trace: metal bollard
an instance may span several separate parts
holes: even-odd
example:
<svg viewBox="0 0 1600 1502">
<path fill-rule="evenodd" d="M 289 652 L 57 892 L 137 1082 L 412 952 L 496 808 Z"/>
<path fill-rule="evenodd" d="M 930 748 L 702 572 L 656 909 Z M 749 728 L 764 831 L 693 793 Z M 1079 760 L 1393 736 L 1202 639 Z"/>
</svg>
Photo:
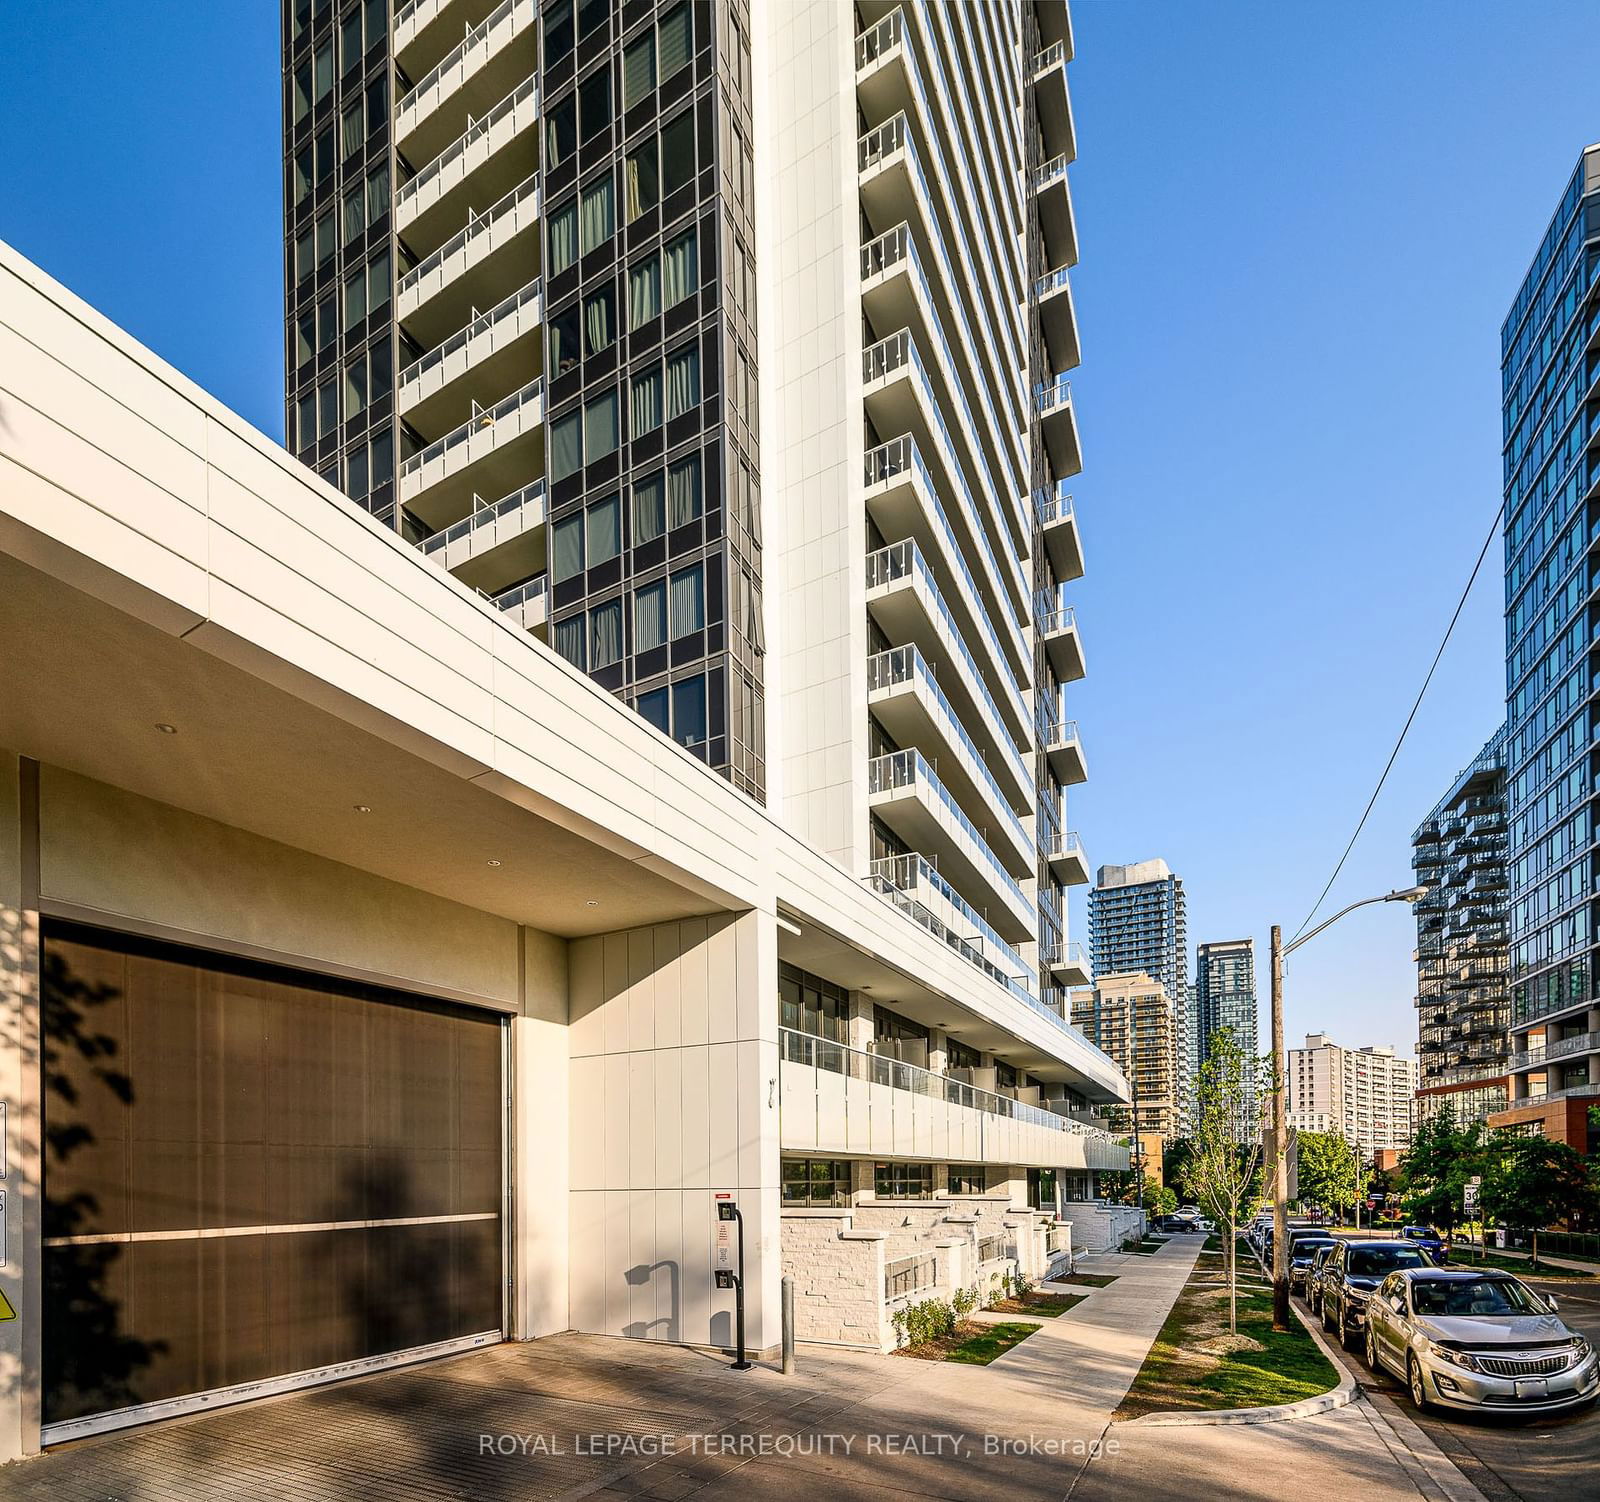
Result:
<svg viewBox="0 0 1600 1502">
<path fill-rule="evenodd" d="M 795 1285 L 793 1276 L 785 1274 L 781 1280 L 781 1312 L 782 1374 L 791 1376 L 795 1371 L 795 1302 Z"/>
</svg>

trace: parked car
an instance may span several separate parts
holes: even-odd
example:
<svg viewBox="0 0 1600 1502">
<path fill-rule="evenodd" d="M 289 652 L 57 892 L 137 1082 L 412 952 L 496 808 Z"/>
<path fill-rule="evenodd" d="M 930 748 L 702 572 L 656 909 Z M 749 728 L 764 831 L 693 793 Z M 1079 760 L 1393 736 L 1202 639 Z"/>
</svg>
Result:
<svg viewBox="0 0 1600 1502">
<path fill-rule="evenodd" d="M 1312 1261 L 1305 1280 L 1305 1295 L 1308 1306 L 1314 1315 L 1320 1315 L 1322 1294 L 1322 1273 L 1337 1244 L 1331 1239 L 1327 1244 L 1317 1247 L 1313 1254 Z"/>
<path fill-rule="evenodd" d="M 1428 1254 L 1414 1243 L 1394 1239 L 1348 1240 L 1339 1241 L 1322 1267 L 1318 1310 L 1325 1329 L 1336 1332 L 1343 1343 L 1348 1345 L 1355 1333 L 1363 1328 L 1371 1295 L 1384 1278 L 1400 1270 L 1425 1269 L 1434 1265 Z"/>
<path fill-rule="evenodd" d="M 1404 1381 L 1418 1410 L 1438 1405 L 1454 1408 L 1531 1413 L 1559 1411 L 1593 1400 L 1600 1382 L 1596 1356 L 1588 1340 L 1565 1325 L 1556 1314 L 1556 1300 L 1540 1295 L 1508 1272 L 1423 1268 L 1393 1272 L 1384 1279 L 1370 1303 L 1365 1358 L 1374 1371 L 1387 1370 Z"/>
<path fill-rule="evenodd" d="M 1331 1249 L 1335 1239 L 1331 1234 L 1320 1230 L 1291 1232 L 1288 1241 L 1288 1273 L 1291 1292 L 1306 1290 L 1308 1276 L 1315 1253 L 1321 1248 Z"/>
<path fill-rule="evenodd" d="M 1427 1224 L 1415 1224 L 1402 1227 L 1400 1233 L 1401 1238 L 1411 1241 L 1429 1253 L 1436 1264 L 1443 1265 L 1448 1262 L 1449 1245 L 1437 1230 Z"/>
</svg>

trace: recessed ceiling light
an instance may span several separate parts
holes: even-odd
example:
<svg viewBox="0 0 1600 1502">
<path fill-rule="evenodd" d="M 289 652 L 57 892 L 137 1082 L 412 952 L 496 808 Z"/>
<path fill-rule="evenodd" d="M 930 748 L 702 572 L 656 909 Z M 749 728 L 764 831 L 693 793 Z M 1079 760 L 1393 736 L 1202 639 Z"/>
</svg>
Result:
<svg viewBox="0 0 1600 1502">
<path fill-rule="evenodd" d="M 491 859 L 486 862 L 486 864 L 491 867 L 498 867 L 502 864 L 500 860 L 495 859 Z"/>
<path fill-rule="evenodd" d="M 157 722 L 155 728 L 160 732 L 169 735 L 173 735 L 177 734 L 177 729 L 174 725 L 164 722 Z"/>
<path fill-rule="evenodd" d="M 368 814 L 373 811 L 370 806 L 363 804 L 358 804 L 354 806 L 354 811 L 360 814 Z"/>
<path fill-rule="evenodd" d="M 593 899 L 586 900 L 586 906 L 591 908 L 596 907 L 599 905 L 597 900 Z"/>
</svg>

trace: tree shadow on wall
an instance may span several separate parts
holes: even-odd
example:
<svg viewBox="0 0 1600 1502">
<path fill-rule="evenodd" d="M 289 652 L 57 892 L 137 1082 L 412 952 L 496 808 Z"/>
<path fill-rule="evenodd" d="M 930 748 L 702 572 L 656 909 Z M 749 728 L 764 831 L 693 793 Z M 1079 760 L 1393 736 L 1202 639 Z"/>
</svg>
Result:
<svg viewBox="0 0 1600 1502">
<path fill-rule="evenodd" d="M 125 1244 L 110 1242 L 51 1246 L 51 1241 L 124 1228 L 126 1210 L 107 1225 L 99 1196 L 84 1183 L 83 1154 L 98 1142 L 89 1121 L 132 1105 L 133 1084 L 121 1065 L 122 1042 L 99 1024 L 104 1009 L 123 995 L 117 987 L 77 976 L 62 952 L 47 947 L 42 958 L 41 1037 L 44 1122 L 43 1275 L 42 1279 L 44 1416 L 47 1422 L 141 1402 L 136 1376 L 168 1348 L 164 1341 L 149 1341 L 124 1333 L 121 1286 L 125 1278 Z"/>
</svg>

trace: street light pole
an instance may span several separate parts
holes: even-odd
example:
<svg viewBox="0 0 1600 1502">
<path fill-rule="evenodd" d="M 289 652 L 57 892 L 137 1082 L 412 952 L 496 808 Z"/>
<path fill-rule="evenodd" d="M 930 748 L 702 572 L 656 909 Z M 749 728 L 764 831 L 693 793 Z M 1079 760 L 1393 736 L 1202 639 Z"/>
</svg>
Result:
<svg viewBox="0 0 1600 1502">
<path fill-rule="evenodd" d="M 1290 953 L 1357 908 L 1381 902 L 1399 901 L 1414 903 L 1427 893 L 1427 887 L 1417 886 L 1354 902 L 1308 932 L 1283 946 L 1280 925 L 1271 926 L 1271 1036 L 1273 1067 L 1272 1131 L 1273 1135 L 1273 1326 L 1278 1332 L 1289 1329 L 1289 1290 L 1287 1232 L 1288 1167 L 1287 1148 L 1287 1075 L 1283 1033 L 1283 962 Z"/>
</svg>

